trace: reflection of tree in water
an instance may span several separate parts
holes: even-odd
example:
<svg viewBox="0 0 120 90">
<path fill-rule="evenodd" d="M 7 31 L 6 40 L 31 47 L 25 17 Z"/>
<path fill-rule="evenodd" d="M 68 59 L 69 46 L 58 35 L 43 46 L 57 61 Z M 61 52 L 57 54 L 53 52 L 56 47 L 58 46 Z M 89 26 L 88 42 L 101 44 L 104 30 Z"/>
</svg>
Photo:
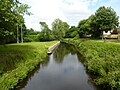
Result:
<svg viewBox="0 0 120 90">
<path fill-rule="evenodd" d="M 80 62 L 84 63 L 85 60 L 85 56 L 84 58 L 83 55 L 79 52 L 77 52 L 77 57 Z"/>
<path fill-rule="evenodd" d="M 58 48 L 57 47 L 53 54 L 53 56 L 56 62 L 61 63 L 63 61 L 64 57 L 71 53 L 73 55 L 77 53 L 77 52 L 76 48 L 72 45 L 67 44 L 63 43 L 59 45 Z"/>
<path fill-rule="evenodd" d="M 44 68 L 44 67 L 48 66 L 49 62 L 50 55 L 49 57 L 49 55 L 44 58 L 42 59 L 44 59 L 43 62 L 40 63 L 40 68 Z"/>
</svg>

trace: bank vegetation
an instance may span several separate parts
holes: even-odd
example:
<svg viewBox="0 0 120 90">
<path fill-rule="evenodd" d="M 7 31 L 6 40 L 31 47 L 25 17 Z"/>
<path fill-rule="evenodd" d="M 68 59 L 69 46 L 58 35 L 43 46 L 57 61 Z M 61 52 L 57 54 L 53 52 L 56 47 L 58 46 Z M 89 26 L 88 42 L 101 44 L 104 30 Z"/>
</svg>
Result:
<svg viewBox="0 0 120 90">
<path fill-rule="evenodd" d="M 76 40 L 72 39 L 68 39 L 64 41 L 70 44 L 75 45 L 78 49 L 79 51 L 83 56 L 85 58 L 83 62 L 87 69 L 89 73 L 93 76 L 92 79 L 94 80 L 92 80 L 96 85 L 100 86 L 105 89 L 106 88 L 108 88 L 114 90 L 119 90 L 120 88 L 120 43 L 110 42 L 106 42 L 99 40 L 90 40 L 84 39 L 78 40 L 78 39 Z"/>
<path fill-rule="evenodd" d="M 20 44 L 10 44 L 3 46 L 2 44 L 0 47 L 0 90 L 7 90 L 15 88 L 13 87 L 15 86 L 25 78 L 28 74 L 30 72 L 38 66 L 36 65 L 40 65 L 39 64 L 48 60 L 47 52 L 49 47 L 56 43 L 56 41 L 52 41 L 54 42 L 35 42 Z"/>
</svg>

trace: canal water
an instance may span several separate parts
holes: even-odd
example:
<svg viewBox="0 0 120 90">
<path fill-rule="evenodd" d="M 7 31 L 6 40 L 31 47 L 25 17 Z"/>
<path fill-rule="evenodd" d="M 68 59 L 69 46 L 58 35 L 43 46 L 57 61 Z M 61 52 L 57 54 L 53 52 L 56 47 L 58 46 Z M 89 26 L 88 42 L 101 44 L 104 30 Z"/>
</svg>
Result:
<svg viewBox="0 0 120 90">
<path fill-rule="evenodd" d="M 97 88 L 90 82 L 90 78 L 86 72 L 86 70 L 82 63 L 81 64 L 82 59 L 81 55 L 78 53 L 75 47 L 67 44 L 61 44 L 54 50 L 53 54 L 49 55 L 50 56 L 46 59 L 49 59 L 48 62 L 46 62 L 37 67 L 34 71 L 30 73 L 26 79 L 17 86 L 15 90 L 97 90 Z"/>
</svg>

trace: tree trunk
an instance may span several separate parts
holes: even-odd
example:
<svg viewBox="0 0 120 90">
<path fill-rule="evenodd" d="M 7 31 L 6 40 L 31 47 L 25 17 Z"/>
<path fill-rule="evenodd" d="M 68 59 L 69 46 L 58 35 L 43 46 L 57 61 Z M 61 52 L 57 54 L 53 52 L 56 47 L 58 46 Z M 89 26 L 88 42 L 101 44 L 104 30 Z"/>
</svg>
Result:
<svg viewBox="0 0 120 90">
<path fill-rule="evenodd" d="M 18 25 L 17 26 L 17 43 L 19 43 L 19 36 Z"/>
<path fill-rule="evenodd" d="M 23 43 L 23 34 L 22 27 L 22 23 L 21 25 L 21 43 Z"/>
</svg>

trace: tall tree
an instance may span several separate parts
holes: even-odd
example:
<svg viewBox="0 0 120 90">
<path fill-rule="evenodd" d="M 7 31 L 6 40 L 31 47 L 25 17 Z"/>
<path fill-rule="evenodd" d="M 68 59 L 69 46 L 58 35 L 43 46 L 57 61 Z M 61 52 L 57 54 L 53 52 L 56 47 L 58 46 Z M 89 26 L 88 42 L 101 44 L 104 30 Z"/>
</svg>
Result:
<svg viewBox="0 0 120 90">
<path fill-rule="evenodd" d="M 20 0 L 0 0 L 0 43 L 3 44 L 1 43 L 11 42 L 12 39 L 15 39 L 16 29 L 17 29 L 16 26 L 21 23 L 24 23 L 24 19 L 20 11 L 20 13 L 17 12 L 17 8 L 18 8 L 22 5 L 24 5 L 18 1 Z M 23 11 L 25 13 L 27 8 L 23 8 L 25 9 L 25 12 Z"/>
<path fill-rule="evenodd" d="M 103 31 L 107 31 L 106 32 L 112 29 L 117 27 L 119 23 L 119 18 L 114 10 L 110 7 L 107 7 L 103 6 L 99 8 L 95 13 L 94 17 L 92 17 L 92 18 L 91 22 L 92 20 L 91 25 L 94 24 L 95 25 L 94 28 L 93 37 L 100 37 L 103 33 Z"/>
<path fill-rule="evenodd" d="M 46 23 L 47 22 L 40 22 L 41 28 L 42 31 L 40 32 L 39 36 L 39 40 L 42 41 L 48 41 L 53 40 L 52 33 L 51 31 Z"/>
<path fill-rule="evenodd" d="M 106 32 L 112 30 L 110 29 L 116 28 L 119 24 L 119 18 L 114 10 L 110 7 L 107 7 L 103 6 L 101 7 L 97 10 L 96 10 L 95 14 L 90 16 L 88 19 L 82 20 L 80 21 L 78 26 L 79 30 L 78 33 L 79 31 L 79 36 L 82 37 L 83 37 L 88 34 L 91 34 L 93 38 L 100 38 L 98 37 L 102 36 L 104 30 Z"/>
<path fill-rule="evenodd" d="M 19 43 L 19 34 L 18 36 L 19 32 L 18 34 L 19 30 L 18 32 L 18 27 L 21 27 L 21 31 L 20 29 L 21 33 L 21 41 L 23 44 L 23 28 L 22 28 L 24 24 L 24 18 L 22 17 L 26 14 L 29 15 L 33 14 L 27 10 L 30 8 L 27 4 L 21 4 L 19 5 L 13 9 L 14 13 L 18 16 L 16 17 L 17 19 L 17 43 Z"/>
<path fill-rule="evenodd" d="M 6 42 L 7 42 L 8 37 L 12 35 L 13 34 L 12 29 L 14 29 L 14 28 L 15 24 L 14 26 L 15 18 L 15 17 L 11 9 L 13 8 L 14 5 L 15 7 L 15 2 L 17 1 L 7 0 L 0 0 L 0 43 L 2 44 Z"/>
<path fill-rule="evenodd" d="M 85 20 L 81 20 L 78 25 L 79 31 L 78 32 L 80 37 L 84 37 L 86 30 L 85 24 L 87 21 L 87 19 L 83 19 Z"/>
<path fill-rule="evenodd" d="M 63 21 L 59 19 L 55 19 L 52 24 L 52 28 L 53 32 L 54 35 L 57 40 L 62 41 L 65 36 L 65 32 L 69 29 L 69 24 L 68 26 L 67 22 L 63 22 Z"/>
</svg>

